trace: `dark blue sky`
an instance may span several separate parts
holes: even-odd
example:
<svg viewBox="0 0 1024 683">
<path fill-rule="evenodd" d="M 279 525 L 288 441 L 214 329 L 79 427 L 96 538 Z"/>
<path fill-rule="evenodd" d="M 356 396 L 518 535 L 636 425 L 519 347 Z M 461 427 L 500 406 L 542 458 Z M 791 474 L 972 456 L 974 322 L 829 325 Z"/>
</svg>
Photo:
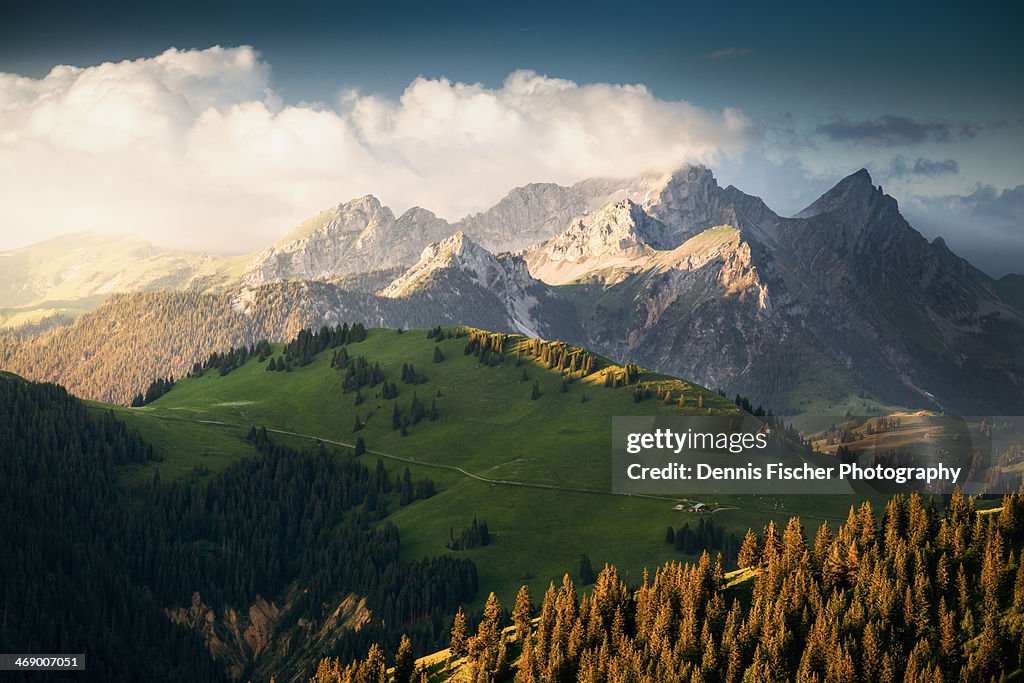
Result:
<svg viewBox="0 0 1024 683">
<path fill-rule="evenodd" d="M 1021 243 L 1024 183 L 1024 49 L 1020 34 L 1024 12 L 1015 4 L 864 2 L 775 3 L 767 2 L 435 2 L 182 2 L 158 4 L 142 2 L 89 3 L 45 0 L 5 4 L 0 11 L 0 71 L 41 79 L 57 63 L 79 66 L 152 57 L 169 48 L 252 45 L 273 70 L 272 87 L 284 104 L 315 102 L 333 106 L 340 91 L 352 88 L 395 100 L 418 75 L 498 88 L 511 72 L 524 69 L 580 83 L 633 83 L 645 85 L 660 101 L 684 100 L 710 111 L 739 108 L 760 131 L 759 143 L 740 158 L 724 158 L 715 170 L 720 180 L 760 195 L 782 213 L 794 213 L 842 176 L 864 166 L 899 199 L 907 216 L 928 236 L 943 234 L 953 246 L 994 273 L 1008 272 L 1024 258 Z"/>
<path fill-rule="evenodd" d="M 0 70 L 38 76 L 57 63 L 84 65 L 156 54 L 173 45 L 180 48 L 249 44 L 257 47 L 274 67 L 281 93 L 290 101 L 323 98 L 325 92 L 349 86 L 396 94 L 418 74 L 496 85 L 511 71 L 524 68 L 579 81 L 645 83 L 661 98 L 684 98 L 707 107 L 738 106 L 753 113 L 791 109 L 868 115 L 883 112 L 1001 119 L 1023 114 L 1021 11 L 1006 4 L 859 2 L 846 3 L 694 2 L 487 3 L 477 2 L 278 2 L 83 3 L 54 1 L 7 4 L 0 22 Z"/>
</svg>

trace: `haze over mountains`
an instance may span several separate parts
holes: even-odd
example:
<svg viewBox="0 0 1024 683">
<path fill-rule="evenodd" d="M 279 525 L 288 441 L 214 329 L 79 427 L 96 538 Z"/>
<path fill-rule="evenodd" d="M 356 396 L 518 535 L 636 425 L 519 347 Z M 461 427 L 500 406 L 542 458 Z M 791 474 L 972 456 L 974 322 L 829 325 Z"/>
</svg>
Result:
<svg viewBox="0 0 1024 683">
<path fill-rule="evenodd" d="M 38 379 L 59 380 L 86 396 L 124 401 L 153 377 L 181 373 L 210 350 L 210 326 L 222 325 L 218 339 L 286 339 L 299 328 L 362 318 L 368 325 L 415 326 L 456 323 L 559 338 L 710 386 L 748 395 L 779 412 L 873 407 L 879 403 L 938 408 L 967 414 L 1024 410 L 1024 321 L 1018 276 L 994 280 L 951 252 L 940 238 L 928 243 L 900 214 L 896 200 L 883 192 L 863 169 L 849 176 L 794 218 L 779 217 L 758 198 L 718 185 L 708 168 L 692 166 L 623 180 L 593 179 L 568 187 L 537 183 L 515 189 L 493 208 L 452 224 L 419 207 L 398 216 L 370 195 L 321 212 L 266 249 L 252 255 L 228 258 L 165 252 L 128 240 L 102 241 L 85 235 L 1 253 L 0 304 L 9 319 L 22 320 L 33 310 L 88 309 L 110 292 L 179 290 L 200 298 L 216 320 L 198 324 L 177 310 L 182 298 L 159 295 L 146 298 L 148 314 L 176 327 L 176 341 L 132 381 L 106 393 L 81 365 L 71 369 L 67 351 L 103 365 L 97 345 L 144 357 L 144 347 L 171 344 L 159 331 L 138 336 L 126 315 L 138 315 L 138 301 L 119 296 L 67 327 L 0 345 L 1 366 Z"/>
</svg>

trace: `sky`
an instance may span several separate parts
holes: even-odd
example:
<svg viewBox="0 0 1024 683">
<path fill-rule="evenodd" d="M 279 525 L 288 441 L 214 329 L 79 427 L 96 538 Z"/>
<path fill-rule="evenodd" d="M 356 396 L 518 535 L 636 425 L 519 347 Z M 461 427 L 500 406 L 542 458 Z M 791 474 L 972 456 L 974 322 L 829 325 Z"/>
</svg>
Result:
<svg viewBox="0 0 1024 683">
<path fill-rule="evenodd" d="M 734 184 L 785 215 L 794 214 L 843 177 L 864 166 L 926 237 L 943 236 L 952 248 L 995 276 L 1024 270 L 1024 51 L 1018 33 L 1023 11 L 1010 6 L 942 3 L 587 2 L 276 2 L 78 3 L 45 1 L 6 3 L 0 13 L 0 250 L 83 229 L 134 234 L 160 245 L 225 253 L 245 253 L 275 241 L 304 218 L 334 204 L 371 192 L 398 212 L 418 204 L 450 220 L 485 209 L 517 185 L 540 181 L 568 183 L 591 176 L 624 176 L 697 162 L 711 166 L 722 185 Z"/>
</svg>

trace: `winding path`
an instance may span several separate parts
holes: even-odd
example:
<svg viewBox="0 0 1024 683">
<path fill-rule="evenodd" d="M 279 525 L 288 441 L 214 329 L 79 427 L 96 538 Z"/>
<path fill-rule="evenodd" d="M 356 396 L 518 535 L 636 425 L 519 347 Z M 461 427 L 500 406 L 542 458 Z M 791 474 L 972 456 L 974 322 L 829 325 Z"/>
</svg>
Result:
<svg viewBox="0 0 1024 683">
<path fill-rule="evenodd" d="M 486 484 L 609 496 L 639 498 L 679 503 L 681 499 L 654 495 L 617 493 L 611 491 L 585 488 L 484 477 L 457 466 L 431 462 L 410 457 L 397 455 L 367 448 L 365 452 L 393 460 L 424 467 L 453 471 L 463 476 Z M 319 436 L 274 428 L 266 427 L 267 432 L 311 440 L 353 449 L 356 445 Z M 195 419 L 151 413 L 149 414 L 159 419 L 212 425 L 245 430 L 248 426 L 213 420 Z M 777 510 L 766 510 L 762 508 L 732 505 L 716 508 L 715 512 L 734 510 L 763 513 L 781 512 Z M 801 517 L 806 518 L 840 522 L 845 521 L 845 517 L 839 517 L 801 513 Z"/>
</svg>

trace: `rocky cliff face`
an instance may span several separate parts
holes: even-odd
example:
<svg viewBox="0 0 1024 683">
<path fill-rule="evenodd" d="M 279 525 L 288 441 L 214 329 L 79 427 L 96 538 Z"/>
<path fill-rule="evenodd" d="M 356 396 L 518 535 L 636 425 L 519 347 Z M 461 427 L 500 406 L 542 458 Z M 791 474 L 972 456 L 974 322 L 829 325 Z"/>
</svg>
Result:
<svg viewBox="0 0 1024 683">
<path fill-rule="evenodd" d="M 586 278 L 612 284 L 637 271 L 655 250 L 673 247 L 664 224 L 648 215 L 641 207 L 628 198 L 612 202 L 597 210 L 575 218 L 564 232 L 524 253 L 532 275 L 550 284 L 562 284 Z"/>
<path fill-rule="evenodd" d="M 746 394 L 780 412 L 823 408 L 833 404 L 862 409 L 878 402 L 970 413 L 1024 411 L 1024 313 L 1019 279 L 994 281 L 951 252 L 941 240 L 927 241 L 903 219 L 896 201 L 874 185 L 867 171 L 854 172 L 793 219 L 778 216 L 760 200 L 732 187 L 720 188 L 708 169 L 693 165 L 668 174 L 651 174 L 628 180 L 589 180 L 570 187 L 531 185 L 514 191 L 493 209 L 452 225 L 418 208 L 396 217 L 371 196 L 343 204 L 308 221 L 288 237 L 251 260 L 242 285 L 230 285 L 232 306 L 223 316 L 231 337 L 287 339 L 302 327 L 356 320 L 383 327 L 464 324 L 565 340 L 711 386 Z M 115 316 L 114 309 L 38 339 L 0 342 L 0 362 L 35 379 L 69 381 L 89 366 L 68 372 L 66 348 L 117 344 L 98 322 Z M 162 351 L 146 377 L 176 374 Z M 488 243 L 506 248 L 541 240 L 519 254 L 495 253 Z M 133 334 L 121 346 L 151 349 L 152 341 Z M 176 348 L 173 362 L 192 364 L 186 349 Z M 90 347 L 74 357 L 93 358 L 100 351 Z M 83 387 L 109 383 L 82 376 Z M 144 388 L 122 386 L 117 396 Z"/>
<path fill-rule="evenodd" d="M 612 286 L 580 291 L 581 327 L 589 332 L 588 344 L 604 353 L 695 379 L 706 386 L 759 396 L 767 393 L 766 382 L 772 382 L 775 391 L 791 386 L 792 378 L 781 377 L 775 361 L 793 336 L 793 326 L 787 313 L 788 295 L 783 283 L 772 283 L 762 275 L 750 245 L 737 228 L 723 225 L 700 233 L 675 249 L 658 253 L 649 259 L 644 269 Z"/>
<path fill-rule="evenodd" d="M 268 680 L 280 670 L 303 671 L 315 665 L 324 650 L 329 649 L 344 631 L 358 631 L 369 622 L 371 616 L 364 599 L 352 594 L 339 601 L 319 624 L 305 618 L 296 619 L 288 611 L 295 592 L 286 596 L 282 606 L 259 597 L 246 611 L 227 606 L 218 612 L 204 603 L 199 593 L 194 593 L 190 606 L 166 609 L 167 617 L 173 622 L 195 631 L 203 640 L 215 661 L 220 664 L 231 680 L 241 680 L 245 675 L 260 680 Z"/>
<path fill-rule="evenodd" d="M 940 239 L 929 244 L 900 214 L 897 201 L 874 186 L 866 170 L 850 175 L 793 219 L 779 217 L 759 200 L 731 187 L 721 189 L 706 170 L 696 167 L 651 181 L 652 194 L 630 211 L 628 222 L 606 220 L 623 206 L 613 204 L 575 220 L 566 232 L 525 254 L 534 274 L 550 282 L 597 281 L 604 287 L 580 287 L 573 293 L 585 338 L 578 340 L 608 354 L 692 378 L 707 385 L 747 393 L 782 410 L 800 411 L 801 405 L 842 403 L 852 397 L 964 412 L 1024 407 L 1024 371 L 1015 348 L 1024 342 L 1024 322 L 1007 283 L 996 283 L 951 252 Z M 645 248 L 634 236 L 645 218 L 665 227 Z M 674 249 L 662 248 L 694 230 L 699 232 Z M 734 227 L 705 230 L 701 227 L 716 220 Z"/>
<path fill-rule="evenodd" d="M 649 231 L 644 237 L 656 248 L 670 248 L 708 227 L 733 221 L 736 213 L 720 199 L 722 192 L 710 171 L 702 166 L 688 166 L 673 173 L 648 174 L 628 179 L 591 179 L 567 187 L 549 183 L 535 183 L 514 189 L 492 208 L 452 224 L 421 208 L 412 208 L 397 218 L 372 195 L 356 199 L 324 212 L 304 223 L 286 238 L 254 256 L 246 266 L 243 281 L 249 285 L 289 279 L 322 279 L 400 266 L 412 266 L 426 245 L 461 232 L 492 253 L 520 250 L 561 236 L 572 223 L 604 219 L 587 217 L 592 213 L 607 214 L 610 210 L 601 207 L 627 202 L 640 209 L 631 213 L 642 222 L 636 228 Z M 562 239 L 564 249 L 573 250 L 570 239 Z M 649 228 L 658 224 L 656 236 Z"/>
<path fill-rule="evenodd" d="M 537 183 L 514 189 L 496 205 L 487 211 L 469 216 L 458 222 L 457 227 L 487 249 L 496 252 L 517 250 L 547 239 L 559 233 L 572 217 L 592 208 L 593 198 L 589 193 L 573 187 L 565 187 L 549 183 Z"/>
<path fill-rule="evenodd" d="M 428 211 L 416 207 L 396 218 L 389 208 L 382 206 L 375 197 L 366 196 L 338 206 L 299 228 L 292 236 L 257 254 L 246 266 L 243 281 L 248 284 L 258 284 L 277 280 L 300 279 L 325 279 L 342 275 L 372 271 L 412 264 L 425 245 L 449 235 L 449 224 Z"/>
<path fill-rule="evenodd" d="M 495 256 L 460 231 L 451 237 L 425 248 L 418 263 L 380 292 L 383 297 L 402 300 L 429 299 L 431 308 L 457 312 L 466 320 L 491 319 L 488 329 L 517 331 L 532 336 L 544 336 L 551 331 L 558 317 L 557 310 L 565 308 L 556 301 L 547 287 L 531 276 L 525 262 L 521 257 L 504 253 Z"/>
<path fill-rule="evenodd" d="M 865 384 L 902 403 L 923 404 L 959 412 L 981 406 L 995 410 L 1005 395 L 1018 406 L 1024 382 L 1013 347 L 1019 341 L 1024 320 L 1013 306 L 1002 299 L 995 282 L 950 251 L 941 239 L 928 243 L 900 214 L 897 201 L 872 184 L 868 171 L 862 170 L 846 178 L 793 219 L 779 220 L 777 233 L 778 245 L 772 252 L 807 309 L 806 326 L 823 344 L 844 357 L 863 375 Z"/>
</svg>

